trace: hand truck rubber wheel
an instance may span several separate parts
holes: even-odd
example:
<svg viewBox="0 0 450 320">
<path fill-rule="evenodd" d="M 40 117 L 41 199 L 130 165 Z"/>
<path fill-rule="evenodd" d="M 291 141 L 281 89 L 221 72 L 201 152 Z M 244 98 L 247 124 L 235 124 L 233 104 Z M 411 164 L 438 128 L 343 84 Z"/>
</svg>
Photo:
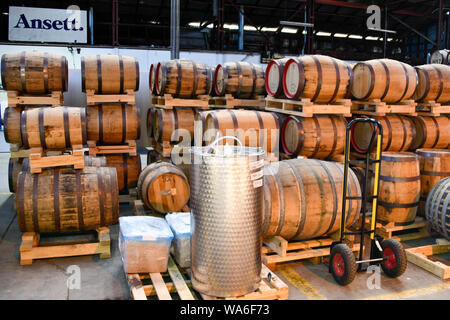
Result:
<svg viewBox="0 0 450 320">
<path fill-rule="evenodd" d="M 381 242 L 381 246 L 383 250 L 383 258 L 388 258 L 382 262 L 381 266 L 385 274 L 390 277 L 393 278 L 399 277 L 401 275 L 405 272 L 407 265 L 407 260 L 406 253 L 401 243 L 394 239 L 387 239 Z"/>
<path fill-rule="evenodd" d="M 330 269 L 332 274 L 334 278 L 337 283 L 343 286 L 347 285 L 353 281 L 355 277 L 356 273 L 356 260 L 354 255 L 351 249 L 345 243 L 340 243 L 333 246 L 330 255 Z"/>
</svg>

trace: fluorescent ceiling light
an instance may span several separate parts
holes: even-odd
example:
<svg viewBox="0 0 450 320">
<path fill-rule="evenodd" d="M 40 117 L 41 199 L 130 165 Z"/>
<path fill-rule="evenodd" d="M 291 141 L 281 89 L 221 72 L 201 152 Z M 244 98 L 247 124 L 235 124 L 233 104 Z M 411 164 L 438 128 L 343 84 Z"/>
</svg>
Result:
<svg viewBox="0 0 450 320">
<path fill-rule="evenodd" d="M 198 27 L 196 28 L 200 27 L 200 22 L 191 22 L 187 24 L 192 27 Z"/>
<path fill-rule="evenodd" d="M 363 39 L 363 37 L 359 35 L 354 35 L 350 34 L 348 38 L 355 39 Z"/>
<path fill-rule="evenodd" d="M 387 38 L 388 43 L 389 42 L 393 41 L 393 38 Z"/>
<path fill-rule="evenodd" d="M 266 32 L 276 32 L 278 28 L 267 27 L 263 27 L 261 30 L 261 31 Z"/>
<path fill-rule="evenodd" d="M 341 38 L 345 38 L 349 35 L 348 34 L 336 33 L 335 32 L 334 37 Z"/>
<path fill-rule="evenodd" d="M 257 29 L 253 26 L 249 26 L 245 25 L 244 28 L 244 30 L 251 31 L 257 31 Z"/>
<path fill-rule="evenodd" d="M 291 34 L 297 33 L 297 29 L 284 27 L 281 32 L 284 33 L 293 33 Z"/>
<path fill-rule="evenodd" d="M 327 37 L 331 36 L 331 33 L 327 32 L 319 31 L 315 34 L 318 36 L 327 36 Z"/>
<path fill-rule="evenodd" d="M 238 30 L 239 28 L 240 27 L 236 24 L 224 24 L 224 28 L 226 29 L 233 30 Z"/>
<path fill-rule="evenodd" d="M 374 41 L 378 40 L 378 37 L 368 36 L 364 39 L 373 41 L 376 40 Z"/>
</svg>

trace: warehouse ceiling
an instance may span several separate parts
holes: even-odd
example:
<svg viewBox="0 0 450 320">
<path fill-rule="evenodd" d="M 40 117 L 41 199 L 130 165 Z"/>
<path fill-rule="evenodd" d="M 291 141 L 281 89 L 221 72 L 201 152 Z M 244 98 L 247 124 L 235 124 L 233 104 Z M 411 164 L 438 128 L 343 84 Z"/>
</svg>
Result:
<svg viewBox="0 0 450 320">
<path fill-rule="evenodd" d="M 396 34 L 387 34 L 386 49 L 386 56 L 406 56 L 406 47 L 411 39 L 419 37 L 424 42 L 428 41 L 418 33 L 426 36 L 427 30 L 438 22 L 439 1 L 417 0 L 402 1 L 398 0 L 383 1 L 303 0 L 180 0 L 180 22 L 181 39 L 180 46 L 182 50 L 215 50 L 238 51 L 238 28 L 239 10 L 243 11 L 245 19 L 244 51 L 258 52 L 267 51 L 282 55 L 309 52 L 325 53 L 348 59 L 363 59 L 383 55 L 384 48 L 383 33 L 378 31 L 369 31 L 366 26 L 367 15 L 366 10 L 368 5 L 377 4 L 382 8 L 382 28 L 396 31 Z M 170 23 L 170 0 L 118 0 L 119 37 L 118 44 L 124 46 L 169 47 Z M 8 9 L 9 5 L 34 7 L 65 8 L 76 3 L 82 10 L 89 10 L 92 6 L 94 14 L 94 43 L 98 45 L 112 45 L 113 2 L 117 0 L 67 1 L 1 1 L 1 41 L 7 41 Z M 280 26 L 281 20 L 288 21 L 314 23 L 314 30 L 308 36 L 303 28 Z M 450 10 L 450 0 L 443 0 L 444 22 L 449 19 L 445 12 Z M 386 26 L 384 19 L 386 7 L 388 14 Z"/>
</svg>

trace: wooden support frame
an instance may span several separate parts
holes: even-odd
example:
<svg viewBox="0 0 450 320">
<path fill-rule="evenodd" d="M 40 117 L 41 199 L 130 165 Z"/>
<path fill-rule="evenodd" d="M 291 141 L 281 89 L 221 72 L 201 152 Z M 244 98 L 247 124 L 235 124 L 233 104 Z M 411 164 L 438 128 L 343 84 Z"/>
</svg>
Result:
<svg viewBox="0 0 450 320">
<path fill-rule="evenodd" d="M 7 91 L 8 99 L 8 107 L 16 107 L 20 105 L 36 105 L 43 106 L 41 105 L 58 106 L 63 105 L 63 92 L 59 91 L 55 91 L 49 94 L 31 95 L 33 94 L 22 94 L 17 91 Z"/>
<path fill-rule="evenodd" d="M 384 116 L 387 114 L 395 113 L 396 114 L 404 114 L 413 116 L 417 116 L 416 109 L 417 103 L 413 100 L 407 100 L 403 101 L 393 104 L 389 104 L 384 102 L 379 99 L 373 99 L 366 101 L 352 100 L 351 114 L 359 114 L 375 116 Z"/>
<path fill-rule="evenodd" d="M 431 235 L 431 231 L 427 223 L 424 218 L 420 217 L 416 217 L 414 223 L 408 225 L 402 226 L 397 226 L 393 223 L 385 224 L 378 222 L 376 224 L 377 234 L 386 239 L 389 238 L 395 239 L 400 242 L 418 239 L 430 237 Z M 370 229 L 370 223 L 366 219 L 366 227 Z"/>
<path fill-rule="evenodd" d="M 221 108 L 232 109 L 241 107 L 246 108 L 250 108 L 260 110 L 265 110 L 265 96 L 258 96 L 253 99 L 243 99 L 235 98 L 230 94 L 225 94 L 225 97 L 210 97 L 209 104 L 210 108 Z"/>
<path fill-rule="evenodd" d="M 330 104 L 318 104 L 313 102 L 309 99 L 294 100 L 286 99 L 279 99 L 271 97 L 266 97 L 265 111 L 269 111 L 303 117 L 312 117 L 315 115 L 321 115 L 325 114 L 332 115 L 341 115 L 347 117 L 351 117 L 351 100 L 347 99 L 342 99 Z"/>
<path fill-rule="evenodd" d="M 164 94 L 164 96 L 152 96 L 152 105 L 155 107 L 165 109 L 173 109 L 173 107 L 184 107 L 204 109 L 209 109 L 209 101 L 210 95 L 201 95 L 194 99 L 189 99 L 175 98 L 170 94 Z"/>
<path fill-rule="evenodd" d="M 25 232 L 22 236 L 22 242 L 20 246 L 20 265 L 31 265 L 33 260 L 51 258 L 66 257 L 99 254 L 100 259 L 111 258 L 110 245 L 110 231 L 108 227 L 100 227 L 96 229 L 97 235 L 97 242 L 76 241 L 64 243 L 54 243 L 53 245 L 40 243 L 40 234 L 33 232 Z"/>
<path fill-rule="evenodd" d="M 88 140 L 87 142 L 89 149 L 89 155 L 91 156 L 95 156 L 98 154 L 128 154 L 131 156 L 136 156 L 137 154 L 136 141 L 134 140 L 127 140 L 125 145 L 104 145 L 100 146 L 96 145 L 95 141 Z"/>
<path fill-rule="evenodd" d="M 86 90 L 86 104 L 89 106 L 104 103 L 126 103 L 131 105 L 135 105 L 135 94 L 134 90 L 130 89 L 123 94 L 96 94 L 94 90 Z"/>
<path fill-rule="evenodd" d="M 450 279 L 450 264 L 445 264 L 439 261 L 434 261 L 430 259 L 431 256 L 449 252 L 450 250 L 450 241 L 443 239 L 438 239 L 437 244 L 424 246 L 413 248 L 409 248 L 405 250 L 406 252 L 408 262 L 412 263 L 433 274 L 437 276 L 442 280 L 446 280 Z"/>
<path fill-rule="evenodd" d="M 442 105 L 439 103 L 434 102 L 436 101 L 426 101 L 418 103 L 418 104 L 416 108 L 417 114 L 423 116 L 429 116 L 438 117 L 442 114 L 450 114 L 450 105 Z"/>
<path fill-rule="evenodd" d="M 83 145 L 74 145 L 70 154 L 50 155 L 52 151 L 45 151 L 41 148 L 29 148 L 30 172 L 33 173 L 41 173 L 43 168 L 48 168 L 62 166 L 73 165 L 75 169 L 84 169 L 84 162 Z"/>
<path fill-rule="evenodd" d="M 140 216 L 146 216 L 146 215 L 158 217 L 164 217 L 165 215 L 154 211 L 145 207 L 143 202 L 139 199 L 133 201 L 134 207 L 134 211 L 135 215 Z M 181 211 L 186 212 L 190 212 L 190 208 L 186 205 L 181 209 Z"/>
</svg>

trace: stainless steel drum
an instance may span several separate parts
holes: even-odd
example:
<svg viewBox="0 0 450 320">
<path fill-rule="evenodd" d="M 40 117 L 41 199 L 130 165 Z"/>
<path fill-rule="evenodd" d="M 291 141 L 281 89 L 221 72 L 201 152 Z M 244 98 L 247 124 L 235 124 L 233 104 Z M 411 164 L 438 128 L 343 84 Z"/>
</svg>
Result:
<svg viewBox="0 0 450 320">
<path fill-rule="evenodd" d="M 263 198 L 263 177 L 264 151 L 258 147 L 224 146 L 194 147 L 191 151 L 192 160 L 191 169 L 191 207 L 192 243 L 191 247 L 192 271 L 192 285 L 194 289 L 203 294 L 218 297 L 227 297 L 243 295 L 257 290 L 260 281 L 262 233 L 261 229 Z"/>
</svg>

